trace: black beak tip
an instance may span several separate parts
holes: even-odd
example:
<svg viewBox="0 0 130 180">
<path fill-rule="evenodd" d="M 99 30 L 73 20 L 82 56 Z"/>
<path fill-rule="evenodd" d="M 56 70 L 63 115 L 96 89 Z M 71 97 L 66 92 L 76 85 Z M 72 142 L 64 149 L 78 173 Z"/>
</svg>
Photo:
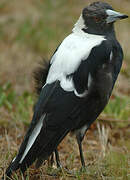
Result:
<svg viewBox="0 0 130 180">
<path fill-rule="evenodd" d="M 121 19 L 125 19 L 129 17 L 128 15 L 125 15 L 121 16 Z"/>
</svg>

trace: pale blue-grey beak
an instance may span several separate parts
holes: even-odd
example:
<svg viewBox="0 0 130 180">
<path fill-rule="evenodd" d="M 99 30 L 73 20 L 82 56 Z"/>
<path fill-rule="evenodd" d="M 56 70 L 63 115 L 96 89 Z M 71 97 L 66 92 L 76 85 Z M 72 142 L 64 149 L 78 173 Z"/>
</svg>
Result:
<svg viewBox="0 0 130 180">
<path fill-rule="evenodd" d="M 107 11 L 106 9 L 107 16 L 108 14 L 107 20 L 106 18 L 107 23 L 111 23 L 116 21 L 122 19 L 128 18 L 128 16 L 120 13 L 121 12 L 117 12 L 113 10 L 108 9 Z"/>
</svg>

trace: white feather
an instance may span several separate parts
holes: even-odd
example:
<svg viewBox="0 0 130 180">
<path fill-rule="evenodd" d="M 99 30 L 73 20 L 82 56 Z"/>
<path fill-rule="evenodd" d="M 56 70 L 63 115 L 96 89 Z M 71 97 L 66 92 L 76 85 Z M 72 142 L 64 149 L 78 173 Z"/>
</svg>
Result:
<svg viewBox="0 0 130 180">
<path fill-rule="evenodd" d="M 12 163 L 15 161 L 16 157 L 14 157 L 14 160 L 13 158 Z"/>
<path fill-rule="evenodd" d="M 66 91 L 73 91 L 74 89 L 74 84 L 72 80 L 72 78 L 66 78 L 66 76 L 62 76 L 61 80 L 59 81 L 61 81 L 60 84 L 62 88 Z"/>
<path fill-rule="evenodd" d="M 87 28 L 84 23 L 84 18 L 83 20 L 82 14 L 81 14 L 78 20 L 74 26 L 74 27 L 72 31 L 75 32 L 82 32 L 83 27 L 84 28 L 87 29 Z"/>
<path fill-rule="evenodd" d="M 110 61 L 112 61 L 113 56 L 113 52 L 111 50 L 110 57 Z"/>
<path fill-rule="evenodd" d="M 72 79 L 69 79 L 65 77 L 68 75 L 74 73 L 82 61 L 87 59 L 93 47 L 97 46 L 101 44 L 103 40 L 105 40 L 104 36 L 89 34 L 82 31 L 83 21 L 82 17 L 81 15 L 73 30 L 73 33 L 66 37 L 52 58 L 51 61 L 52 64 L 49 71 L 46 83 L 50 84 L 57 80 L 59 80 L 62 88 L 67 91 L 75 91 L 75 90 Z M 78 30 L 79 28 L 79 32 Z"/>
<path fill-rule="evenodd" d="M 74 90 L 75 95 L 81 98 L 86 96 L 88 92 L 88 90 L 86 90 L 81 94 L 80 94 L 76 92 L 78 91 Z M 88 79 L 88 88 L 89 88 L 92 82 L 92 78 L 90 73 L 89 72 Z"/>
<path fill-rule="evenodd" d="M 92 77 L 90 73 L 89 72 L 88 79 L 88 88 L 89 88 L 92 82 Z"/>
<path fill-rule="evenodd" d="M 39 121 L 33 130 L 31 135 L 30 136 L 25 150 L 21 159 L 19 163 L 23 163 L 22 162 L 29 151 L 34 143 L 41 130 L 43 123 L 44 117 L 45 119 L 45 113 L 40 119 Z"/>
<path fill-rule="evenodd" d="M 87 95 L 88 91 L 86 90 L 81 94 L 79 94 L 75 89 L 74 91 L 75 95 L 81 98 L 85 97 Z"/>
</svg>

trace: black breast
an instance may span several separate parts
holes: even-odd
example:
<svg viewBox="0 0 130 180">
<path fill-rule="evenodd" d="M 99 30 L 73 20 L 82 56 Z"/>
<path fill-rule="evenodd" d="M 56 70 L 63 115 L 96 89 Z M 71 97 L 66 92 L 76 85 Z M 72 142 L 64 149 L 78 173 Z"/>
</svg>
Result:
<svg viewBox="0 0 130 180">
<path fill-rule="evenodd" d="M 97 69 L 89 74 L 91 78 L 88 79 L 90 79 L 88 91 L 86 98 L 84 98 L 84 102 L 82 105 L 80 115 L 80 119 L 81 119 L 76 129 L 78 129 L 84 126 L 85 124 L 88 127 L 92 124 L 103 110 L 108 102 L 109 99 L 116 80 L 120 71 L 121 65 L 122 65 L 123 53 L 122 49 L 120 45 L 117 41 L 115 41 L 112 49 L 113 54 L 112 59 L 111 57 L 109 61 L 103 63 L 102 66 L 100 63 L 98 67 L 97 65 Z"/>
<path fill-rule="evenodd" d="M 88 93 L 85 99 L 84 98 L 84 102 L 82 105 L 81 109 L 80 118 L 81 120 L 76 129 L 78 129 L 80 128 L 86 124 L 88 128 L 91 124 L 92 124 L 103 110 L 106 105 L 107 104 L 112 91 L 113 83 L 113 66 L 110 64 L 103 64 L 96 72 L 94 76 L 91 77 L 90 87 L 89 88 Z"/>
<path fill-rule="evenodd" d="M 96 95 L 97 97 L 98 95 L 100 99 L 101 98 L 102 101 L 109 99 L 110 94 L 112 90 L 113 82 L 113 65 L 110 63 L 106 63 L 101 66 L 103 67 L 99 67 L 94 75 L 93 77 L 92 75 L 92 80 L 91 85 L 89 91 L 90 95 L 92 93 Z"/>
</svg>

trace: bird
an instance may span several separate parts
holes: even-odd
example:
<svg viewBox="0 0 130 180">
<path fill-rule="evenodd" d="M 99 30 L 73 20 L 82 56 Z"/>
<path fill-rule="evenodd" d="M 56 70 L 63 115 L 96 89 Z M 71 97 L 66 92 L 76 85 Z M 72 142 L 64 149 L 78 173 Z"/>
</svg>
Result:
<svg viewBox="0 0 130 180">
<path fill-rule="evenodd" d="M 121 68 L 123 60 L 123 51 L 121 46 L 116 37 L 116 34 L 114 28 L 114 23 L 118 20 L 128 18 L 128 16 L 114 10 L 108 3 L 98 1 L 90 4 L 83 9 L 79 18 L 72 30 L 72 33 L 65 38 L 57 48 L 48 62 L 44 64 L 44 68 L 41 68 L 35 75 L 35 77 L 37 84 L 38 99 L 34 108 L 34 113 L 29 127 L 17 154 L 13 159 L 6 170 L 4 178 L 8 179 L 14 171 L 20 169 L 23 174 L 29 166 L 35 161 L 37 168 L 55 152 L 57 161 L 59 164 L 59 155 L 57 149 L 57 147 L 64 138 L 69 132 L 75 133 L 79 149 L 82 168 L 85 167 L 84 157 L 82 147 L 82 142 L 88 129 L 101 113 L 109 101 L 114 86 Z"/>
</svg>

